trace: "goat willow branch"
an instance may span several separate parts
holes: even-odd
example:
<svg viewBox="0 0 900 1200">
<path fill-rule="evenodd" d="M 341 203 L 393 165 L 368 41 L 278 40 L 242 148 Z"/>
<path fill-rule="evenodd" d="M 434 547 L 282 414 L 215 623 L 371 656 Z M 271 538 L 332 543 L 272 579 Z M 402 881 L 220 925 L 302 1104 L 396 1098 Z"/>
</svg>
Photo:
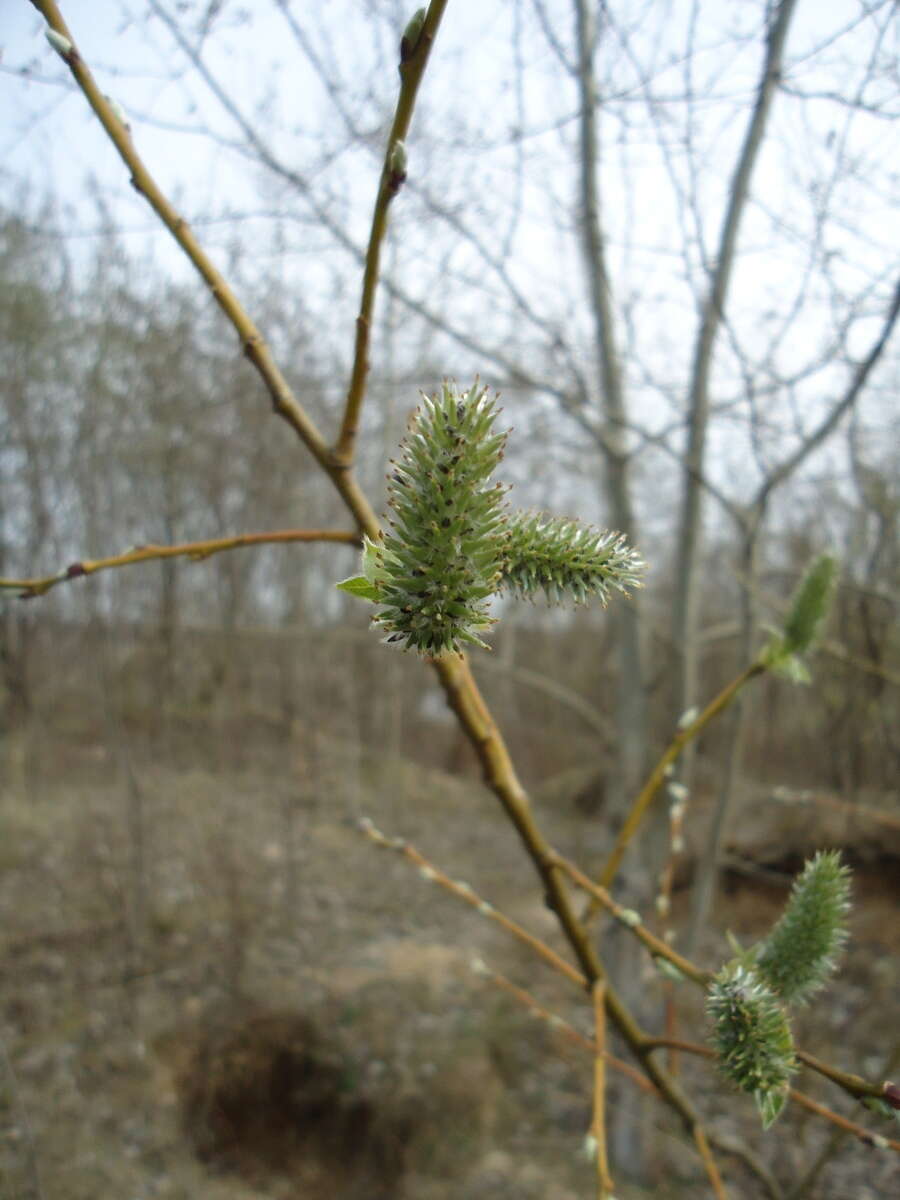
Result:
<svg viewBox="0 0 900 1200">
<path fill-rule="evenodd" d="M 165 196 L 137 153 L 130 132 L 117 111 L 117 106 L 103 94 L 82 57 L 54 0 L 31 0 L 49 24 L 48 40 L 66 64 L 129 171 L 132 185 L 145 198 L 195 267 L 237 333 L 246 356 L 258 371 L 270 395 L 275 412 L 293 428 L 322 469 L 327 473 L 361 528 L 373 535 L 379 525 L 375 514 L 351 472 L 337 464 L 326 441 L 295 395 L 276 363 L 262 335 L 223 276 L 211 261 L 187 223 Z"/>
<path fill-rule="evenodd" d="M 18 591 L 20 599 L 30 599 L 41 596 L 60 584 L 105 570 L 176 557 L 185 557 L 196 563 L 220 552 L 251 546 L 271 544 L 326 542 L 359 546 L 360 536 L 352 531 L 311 530 L 285 530 L 243 534 L 176 545 L 164 545 L 148 544 L 136 546 L 120 554 L 95 560 L 83 559 L 73 562 L 55 574 L 41 578 L 23 579 L 0 578 L 0 589 Z"/>
<path fill-rule="evenodd" d="M 640 1063 L 641 1068 L 693 1137 L 713 1179 L 714 1165 L 707 1155 L 707 1140 L 693 1106 L 676 1081 L 653 1059 L 654 1046 L 606 978 L 604 967 L 583 923 L 578 918 L 553 851 L 538 828 L 504 742 L 462 655 L 443 655 L 432 660 L 450 706 L 479 756 L 487 783 L 503 807 L 533 863 L 551 906 L 576 958 L 588 992 L 598 980 L 604 982 L 603 995 L 607 1015 Z M 130 133 L 113 104 L 102 95 L 81 56 L 53 0 L 31 0 L 48 21 L 52 48 L 63 58 L 129 170 L 134 187 L 144 195 L 195 266 L 238 333 L 245 352 L 265 382 L 277 414 L 292 426 L 327 475 L 373 545 L 381 539 L 379 523 L 346 462 L 331 450 L 279 371 L 260 333 L 188 227 L 157 186 L 134 149 Z M 401 50 L 402 62 L 414 60 L 428 17 L 420 30 L 417 18 L 414 26 L 408 27 Z M 397 145 L 388 145 L 388 168 L 397 178 L 405 168 Z M 351 441 L 356 432 L 348 427 L 355 421 L 351 411 L 347 425 Z"/>
<path fill-rule="evenodd" d="M 446 382 L 439 395 L 422 400 L 389 473 L 390 530 L 380 542 L 366 541 L 362 575 L 342 582 L 340 588 L 380 605 L 373 622 L 385 630 L 385 640 L 430 657 L 459 652 L 466 643 L 487 647 L 479 635 L 492 624 L 488 609 L 489 599 L 502 589 L 527 598 L 542 591 L 551 602 L 585 603 L 592 597 L 605 605 L 613 588 L 625 594 L 640 585 L 641 559 L 618 534 L 599 531 L 570 520 L 520 512 L 509 514 L 503 499 L 508 489 L 491 478 L 503 456 L 507 434 L 494 432 L 497 405 L 477 383 L 463 395 Z"/>
<path fill-rule="evenodd" d="M 667 779 L 672 767 L 686 746 L 695 739 L 731 704 L 750 681 L 768 671 L 784 675 L 793 682 L 807 682 L 810 677 L 802 658 L 816 642 L 827 614 L 835 584 L 836 566 L 834 559 L 823 554 L 811 563 L 793 597 L 781 633 L 772 637 L 760 654 L 713 699 L 702 712 L 685 720 L 656 764 L 630 809 L 599 877 L 600 886 L 608 888 L 614 879 L 628 846 L 637 832 L 649 808 Z M 599 910 L 599 900 L 592 896 L 584 912 L 584 919 L 588 920 Z"/>
<path fill-rule="evenodd" d="M 375 203 L 365 262 L 360 310 L 356 320 L 356 336 L 352 371 L 341 428 L 335 449 L 334 459 L 341 465 L 349 465 L 353 458 L 368 369 L 368 348 L 375 297 L 379 274 L 381 249 L 386 235 L 389 205 L 406 180 L 407 168 L 406 140 L 418 91 L 428 60 L 431 48 L 448 0 L 432 0 L 427 12 L 419 8 L 409 23 L 400 42 L 399 51 L 400 92 L 387 144 L 384 162 Z"/>
</svg>

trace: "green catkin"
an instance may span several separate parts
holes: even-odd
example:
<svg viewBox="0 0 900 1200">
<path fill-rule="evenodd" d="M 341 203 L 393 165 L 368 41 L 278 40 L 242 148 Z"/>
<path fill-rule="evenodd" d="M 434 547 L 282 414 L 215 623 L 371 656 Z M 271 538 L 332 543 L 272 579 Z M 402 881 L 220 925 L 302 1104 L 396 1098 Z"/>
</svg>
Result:
<svg viewBox="0 0 900 1200">
<path fill-rule="evenodd" d="M 380 608 L 373 620 L 384 630 L 386 642 L 433 657 L 448 652 L 459 652 L 465 643 L 485 644 L 478 635 L 491 625 L 487 599 L 498 590 L 506 540 L 505 487 L 489 481 L 502 456 L 507 435 L 492 432 L 497 413 L 496 403 L 475 386 L 461 397 L 446 383 L 439 396 L 424 400 L 401 447 L 401 457 L 390 465 L 388 496 L 393 515 L 382 543 L 368 543 L 367 553 L 372 561 L 366 572 L 378 590 Z"/>
<path fill-rule="evenodd" d="M 509 514 L 505 499 L 507 488 L 490 480 L 504 453 L 507 433 L 494 433 L 497 405 L 477 384 L 463 395 L 446 382 L 438 396 L 423 399 L 388 475 L 388 499 L 392 511 L 382 540 L 364 539 L 362 575 L 340 582 L 338 588 L 379 605 L 372 622 L 381 627 L 386 642 L 430 657 L 461 652 L 467 644 L 486 645 L 480 635 L 493 624 L 488 610 L 489 598 L 503 590 L 529 597 L 542 590 L 550 600 L 583 603 L 596 596 L 605 605 L 612 589 L 626 593 L 638 585 L 643 564 L 621 535 L 534 513 Z"/>
<path fill-rule="evenodd" d="M 806 573 L 793 598 L 791 608 L 784 626 L 782 647 L 786 654 L 803 655 L 814 642 L 829 608 L 836 575 L 836 562 L 831 556 L 823 555 L 814 561 Z"/>
<path fill-rule="evenodd" d="M 821 852 L 808 862 L 795 881 L 783 915 L 757 953 L 755 966 L 759 974 L 785 1003 L 803 1003 L 824 985 L 833 970 L 847 937 L 846 922 L 850 904 L 850 877 L 848 868 L 842 864 L 839 852 Z"/>
<path fill-rule="evenodd" d="M 529 599 L 541 590 L 551 603 L 572 602 L 581 605 L 596 597 L 605 605 L 612 588 L 627 594 L 631 589 L 641 586 L 639 577 L 643 564 L 638 554 L 627 545 L 621 534 L 598 530 L 569 519 L 549 517 L 540 513 L 517 512 L 509 520 L 510 533 L 503 570 L 503 588 Z"/>
<path fill-rule="evenodd" d="M 746 1093 L 754 1095 L 765 1125 L 771 1124 L 782 1108 L 791 1075 L 795 1069 L 793 1040 L 787 1016 L 775 993 L 746 964 L 735 962 L 724 966 L 710 986 L 707 997 L 707 1011 L 713 1026 L 711 1038 L 722 1074 Z"/>
<path fill-rule="evenodd" d="M 782 631 L 774 635 L 762 652 L 760 660 L 765 667 L 783 675 L 797 683 L 809 683 L 810 676 L 802 659 L 814 643 L 820 632 L 829 609 L 837 575 L 836 562 L 831 556 L 823 555 L 816 559 L 808 569 L 795 593 Z"/>
</svg>

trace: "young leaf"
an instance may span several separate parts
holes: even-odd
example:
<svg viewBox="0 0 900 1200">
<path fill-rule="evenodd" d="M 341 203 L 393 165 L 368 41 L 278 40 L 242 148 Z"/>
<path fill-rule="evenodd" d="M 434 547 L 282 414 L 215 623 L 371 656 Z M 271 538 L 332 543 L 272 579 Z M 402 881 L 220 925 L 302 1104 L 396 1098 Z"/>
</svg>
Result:
<svg viewBox="0 0 900 1200">
<path fill-rule="evenodd" d="M 764 1130 L 768 1130 L 781 1113 L 788 1098 L 788 1088 L 755 1093 L 755 1100 Z"/>
<path fill-rule="evenodd" d="M 354 576 L 335 584 L 337 588 L 357 597 L 375 602 L 379 600 L 380 592 L 365 576 Z"/>
</svg>

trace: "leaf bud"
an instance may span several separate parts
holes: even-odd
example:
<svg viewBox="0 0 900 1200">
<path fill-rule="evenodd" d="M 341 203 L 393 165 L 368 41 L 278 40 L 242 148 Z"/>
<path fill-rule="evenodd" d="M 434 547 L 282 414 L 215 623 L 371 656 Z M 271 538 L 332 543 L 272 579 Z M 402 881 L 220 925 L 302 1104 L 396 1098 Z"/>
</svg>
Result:
<svg viewBox="0 0 900 1200">
<path fill-rule="evenodd" d="M 403 33 L 400 44 L 400 63 L 406 63 L 414 54 L 421 36 L 425 21 L 426 10 L 423 6 L 417 10 L 410 19 Z"/>
<path fill-rule="evenodd" d="M 51 46 L 64 60 L 68 60 L 74 49 L 72 42 L 64 35 L 60 33 L 51 27 L 47 27 L 44 32 L 47 40 Z"/>
<path fill-rule="evenodd" d="M 392 144 L 388 159 L 387 188 L 390 196 L 395 196 L 407 177 L 407 154 L 405 143 L 399 139 Z M 446 464 L 442 467 L 445 471 L 449 469 Z"/>
</svg>

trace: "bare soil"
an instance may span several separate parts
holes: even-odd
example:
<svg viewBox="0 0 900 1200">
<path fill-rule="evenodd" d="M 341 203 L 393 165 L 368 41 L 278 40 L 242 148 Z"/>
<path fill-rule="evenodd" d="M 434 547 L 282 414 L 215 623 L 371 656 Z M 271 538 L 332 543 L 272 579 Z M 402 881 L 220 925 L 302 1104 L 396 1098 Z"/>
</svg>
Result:
<svg viewBox="0 0 900 1200">
<path fill-rule="evenodd" d="M 82 727 L 18 735 L 7 740 L 0 848 L 0 1014 L 5 1055 L 0 1062 L 3 1197 L 85 1200 L 101 1197 L 250 1198 L 573 1200 L 595 1194 L 593 1169 L 581 1152 L 590 1119 L 592 1063 L 584 1051 L 470 969 L 477 956 L 588 1033 L 582 997 L 493 923 L 425 879 L 399 855 L 375 847 L 356 827 L 363 814 L 390 835 L 408 839 L 437 864 L 565 953 L 522 854 L 489 793 L 472 776 L 456 777 L 299 726 L 290 737 L 239 723 L 209 734 L 187 723 L 171 723 L 164 736 Z M 842 826 L 857 872 L 852 948 L 835 987 L 798 1020 L 799 1039 L 807 1048 L 847 1069 L 877 1077 L 898 1053 L 898 861 L 889 841 Z M 708 966 L 729 956 L 724 930 L 751 942 L 776 919 L 807 841 L 836 838 L 811 805 L 802 820 L 773 804 L 732 838 L 730 869 L 702 952 Z M 704 1063 L 682 1059 L 683 1080 L 716 1130 L 746 1141 L 788 1193 L 832 1138 L 823 1122 L 790 1111 L 770 1135 L 761 1134 L 749 1103 L 721 1088 Z M 705 1179 L 664 1109 L 649 1102 L 639 1109 L 653 1177 L 642 1189 L 628 1182 L 627 1163 L 616 1163 L 620 1197 L 706 1195 Z M 805 1195 L 829 1200 L 900 1195 L 896 1157 L 850 1138 L 842 1138 Z M 597 865 L 604 835 L 597 816 L 539 795 L 535 803 L 554 843 L 586 866 Z M 798 1085 L 876 1132 L 899 1135 L 821 1081 L 804 1074 Z M 734 1197 L 771 1195 L 736 1157 L 721 1157 Z M 683 1036 L 702 1041 L 701 997 L 678 988 Z M 665 984 L 647 964 L 640 985 L 661 1010 Z M 624 1103 L 632 1085 L 612 1076 L 610 1106 Z M 675 893 L 675 922 L 684 915 L 686 892 Z"/>
</svg>

